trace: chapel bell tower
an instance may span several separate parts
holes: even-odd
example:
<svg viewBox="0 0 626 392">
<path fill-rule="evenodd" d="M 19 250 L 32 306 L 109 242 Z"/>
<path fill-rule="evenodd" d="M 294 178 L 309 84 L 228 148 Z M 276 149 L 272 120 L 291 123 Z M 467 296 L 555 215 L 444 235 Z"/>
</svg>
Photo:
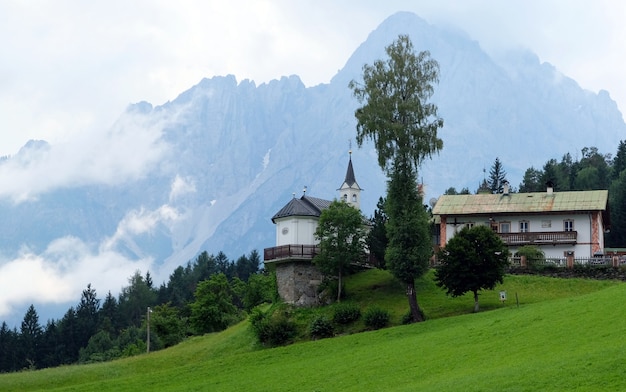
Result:
<svg viewBox="0 0 626 392">
<path fill-rule="evenodd" d="M 362 190 L 356 181 L 355 177 L 352 163 L 351 159 L 351 155 L 352 151 L 350 149 L 349 154 L 349 161 L 347 170 L 344 182 L 338 190 L 339 192 L 339 199 L 344 201 L 358 210 L 360 210 L 360 193 Z"/>
</svg>

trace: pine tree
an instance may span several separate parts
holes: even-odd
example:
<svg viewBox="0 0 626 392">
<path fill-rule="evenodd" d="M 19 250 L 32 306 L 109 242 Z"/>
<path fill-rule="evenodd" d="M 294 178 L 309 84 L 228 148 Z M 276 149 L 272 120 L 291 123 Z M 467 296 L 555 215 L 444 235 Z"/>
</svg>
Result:
<svg viewBox="0 0 626 392">
<path fill-rule="evenodd" d="M 78 328 L 77 345 L 82 348 L 86 346 L 89 340 L 97 331 L 99 324 L 99 307 L 100 301 L 97 297 L 96 292 L 89 283 L 87 287 L 82 293 L 80 302 L 76 308 L 76 312 Z"/>
<path fill-rule="evenodd" d="M 612 165 L 612 178 L 615 179 L 619 178 L 620 174 L 626 169 L 626 140 L 622 140 L 619 144 L 616 155 L 613 160 Z"/>
<path fill-rule="evenodd" d="M 385 208 L 390 218 L 387 225 L 387 232 L 389 240 L 385 254 L 386 267 L 400 280 L 405 283 L 407 296 L 411 313 L 412 322 L 424 321 L 424 317 L 419 307 L 416 295 L 415 279 L 420 277 L 429 269 L 429 261 L 433 251 L 433 246 L 430 233 L 429 218 L 418 190 L 414 175 L 408 169 L 400 169 L 395 171 L 388 183 L 388 193 Z"/>
<path fill-rule="evenodd" d="M 623 247 L 626 242 L 626 170 L 622 170 L 620 175 L 612 184 L 610 191 L 610 199 L 609 201 L 611 217 L 611 230 L 607 239 L 607 245 L 610 247 Z"/>
<path fill-rule="evenodd" d="M 522 182 L 519 187 L 519 193 L 538 192 L 543 191 L 545 187 L 542 183 L 543 172 L 532 167 L 525 171 L 524 177 Z"/>
<path fill-rule="evenodd" d="M 27 311 L 21 324 L 20 339 L 22 352 L 21 359 L 22 366 L 30 368 L 37 366 L 39 358 L 39 346 L 41 342 L 41 338 L 43 333 L 42 327 L 39 323 L 39 318 L 37 313 L 33 304 L 31 304 Z"/>
<path fill-rule="evenodd" d="M 503 192 L 504 183 L 506 182 L 506 173 L 501 162 L 497 156 L 495 161 L 490 169 L 489 176 L 487 183 L 490 190 L 492 194 L 498 194 Z"/>
<path fill-rule="evenodd" d="M 385 268 L 385 261 L 384 256 L 388 242 L 386 231 L 386 225 L 388 220 L 388 216 L 385 212 L 385 199 L 381 196 L 377 204 L 377 208 L 374 212 L 374 216 L 370 220 L 372 225 L 367 237 L 367 242 L 370 253 L 377 263 L 380 268 Z"/>
</svg>

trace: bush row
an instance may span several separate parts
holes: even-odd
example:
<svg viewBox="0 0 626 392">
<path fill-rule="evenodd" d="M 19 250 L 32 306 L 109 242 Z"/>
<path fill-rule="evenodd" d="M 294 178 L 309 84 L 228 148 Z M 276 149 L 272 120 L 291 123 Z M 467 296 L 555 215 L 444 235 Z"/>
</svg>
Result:
<svg viewBox="0 0 626 392">
<path fill-rule="evenodd" d="M 298 326 L 293 320 L 290 311 L 284 307 L 264 312 L 257 308 L 253 310 L 250 316 L 251 327 L 259 341 L 264 345 L 275 346 L 284 345 L 292 342 L 298 334 Z M 348 325 L 360 319 L 362 315 L 359 307 L 354 304 L 338 304 L 333 311 L 332 319 L 323 315 L 319 315 L 313 318 L 308 326 L 308 334 L 311 339 L 320 339 L 334 336 L 337 325 Z M 363 316 L 363 322 L 368 329 L 374 330 L 386 327 L 389 323 L 390 315 L 387 311 L 374 307 L 366 310 Z"/>
</svg>

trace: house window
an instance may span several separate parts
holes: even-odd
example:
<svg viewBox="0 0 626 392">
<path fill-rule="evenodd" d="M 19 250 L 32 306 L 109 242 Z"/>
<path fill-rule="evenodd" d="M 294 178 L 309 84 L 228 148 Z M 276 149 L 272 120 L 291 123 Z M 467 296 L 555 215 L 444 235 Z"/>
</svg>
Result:
<svg viewBox="0 0 626 392">
<path fill-rule="evenodd" d="M 493 219 L 489 218 L 489 225 L 493 231 L 497 233 L 498 231 L 498 222 L 495 222 Z"/>
<path fill-rule="evenodd" d="M 569 219 L 565 220 L 564 221 L 564 231 L 569 232 L 573 231 L 574 227 L 574 221 Z"/>
<path fill-rule="evenodd" d="M 474 223 L 472 222 L 467 222 L 465 226 L 469 229 L 473 228 L 474 227 Z"/>
<path fill-rule="evenodd" d="M 529 232 L 529 222 L 527 221 L 520 221 L 519 224 L 519 232 L 521 233 L 525 233 Z"/>
<path fill-rule="evenodd" d="M 509 233 L 510 231 L 510 222 L 501 222 L 499 225 L 499 232 L 502 233 Z"/>
</svg>

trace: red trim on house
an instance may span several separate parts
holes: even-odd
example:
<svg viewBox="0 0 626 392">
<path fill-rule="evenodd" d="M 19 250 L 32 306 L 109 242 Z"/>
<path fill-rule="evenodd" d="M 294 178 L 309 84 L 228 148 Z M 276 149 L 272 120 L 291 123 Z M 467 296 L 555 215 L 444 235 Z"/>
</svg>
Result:
<svg viewBox="0 0 626 392">
<path fill-rule="evenodd" d="M 597 210 L 592 213 L 591 219 L 592 231 L 591 235 L 592 249 L 592 255 L 597 253 L 601 253 L 603 251 L 600 246 L 600 214 Z"/>
<path fill-rule="evenodd" d="M 446 216 L 441 216 L 440 219 L 440 247 L 445 247 L 447 241 L 446 236 L 447 223 Z"/>
</svg>

